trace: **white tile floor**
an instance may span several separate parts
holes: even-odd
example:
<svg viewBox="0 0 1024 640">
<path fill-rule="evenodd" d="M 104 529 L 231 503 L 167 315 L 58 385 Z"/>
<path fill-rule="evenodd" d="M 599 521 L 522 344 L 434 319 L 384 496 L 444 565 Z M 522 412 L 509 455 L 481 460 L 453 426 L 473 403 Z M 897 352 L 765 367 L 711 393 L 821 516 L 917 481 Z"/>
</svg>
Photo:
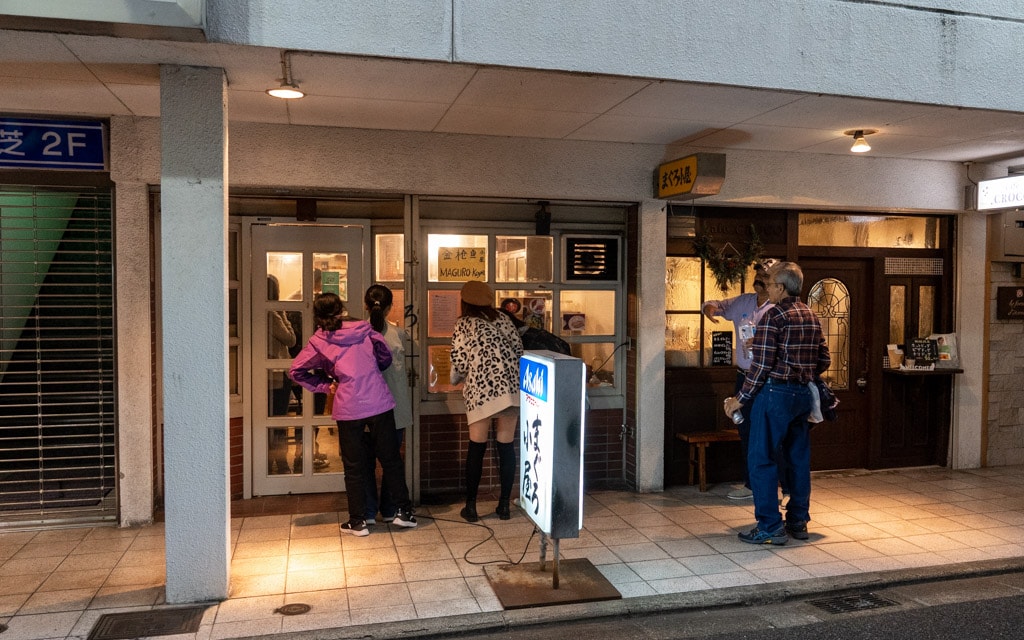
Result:
<svg viewBox="0 0 1024 640">
<path fill-rule="evenodd" d="M 563 558 L 588 558 L 626 598 L 898 569 L 1024 556 L 1024 466 L 964 471 L 934 468 L 850 474 L 816 474 L 813 482 L 811 540 L 778 547 L 753 547 L 737 540 L 736 532 L 753 526 L 751 502 L 725 499 L 726 485 L 701 494 L 693 487 L 679 487 L 657 495 L 599 491 L 586 495 L 585 526 L 579 538 L 560 541 Z M 501 610 L 484 574 L 484 562 L 537 561 L 540 547 L 531 523 L 520 514 L 503 523 L 482 503 L 485 527 L 466 524 L 457 516 L 460 505 L 421 508 L 419 528 L 408 530 L 379 525 L 364 539 L 340 535 L 338 512 L 232 519 L 231 598 L 207 610 L 197 638 L 227 638 Z M 162 607 L 164 578 L 163 525 L 139 529 L 89 528 L 53 531 L 0 533 L 0 622 L 9 626 L 3 640 L 85 638 L 101 614 Z M 287 617 L 274 612 L 285 603 L 311 604 L 309 614 Z"/>
</svg>

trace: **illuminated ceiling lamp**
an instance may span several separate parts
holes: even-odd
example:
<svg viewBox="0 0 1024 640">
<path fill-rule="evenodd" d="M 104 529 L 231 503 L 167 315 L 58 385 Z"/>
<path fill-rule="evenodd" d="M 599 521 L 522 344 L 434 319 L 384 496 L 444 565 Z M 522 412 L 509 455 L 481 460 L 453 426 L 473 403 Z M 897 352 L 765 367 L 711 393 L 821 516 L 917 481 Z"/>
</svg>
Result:
<svg viewBox="0 0 1024 640">
<path fill-rule="evenodd" d="M 282 78 L 280 86 L 272 88 L 266 90 L 266 93 L 274 97 L 284 99 L 297 99 L 302 98 L 306 95 L 299 88 L 292 78 L 291 73 L 289 51 L 283 51 L 281 55 Z"/>
<path fill-rule="evenodd" d="M 863 153 L 871 150 L 871 146 L 866 141 L 865 136 L 877 133 L 877 130 L 871 129 L 860 129 L 856 130 L 848 130 L 844 132 L 844 135 L 850 135 L 854 137 L 854 142 L 850 150 L 851 152 L 858 153 Z"/>
</svg>

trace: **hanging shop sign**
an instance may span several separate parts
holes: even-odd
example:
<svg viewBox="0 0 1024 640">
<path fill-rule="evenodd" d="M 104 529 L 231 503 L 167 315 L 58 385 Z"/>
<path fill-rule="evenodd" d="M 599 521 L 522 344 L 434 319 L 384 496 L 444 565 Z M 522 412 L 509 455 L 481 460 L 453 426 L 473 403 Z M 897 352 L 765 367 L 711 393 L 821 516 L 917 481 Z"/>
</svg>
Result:
<svg viewBox="0 0 1024 640">
<path fill-rule="evenodd" d="M 1024 206 L 1024 175 L 1016 175 L 1002 178 L 989 180 L 983 180 L 978 183 L 976 210 L 980 211 L 998 209 L 1010 209 Z"/>
<path fill-rule="evenodd" d="M 105 126 L 102 122 L 43 120 L 20 118 L 0 118 L 0 168 L 29 169 L 49 169 L 87 171 L 107 171 L 107 150 Z"/>
<path fill-rule="evenodd" d="M 724 181 L 726 158 L 725 154 L 698 153 L 659 165 L 655 175 L 655 197 L 659 199 L 691 199 L 718 194 Z"/>
</svg>

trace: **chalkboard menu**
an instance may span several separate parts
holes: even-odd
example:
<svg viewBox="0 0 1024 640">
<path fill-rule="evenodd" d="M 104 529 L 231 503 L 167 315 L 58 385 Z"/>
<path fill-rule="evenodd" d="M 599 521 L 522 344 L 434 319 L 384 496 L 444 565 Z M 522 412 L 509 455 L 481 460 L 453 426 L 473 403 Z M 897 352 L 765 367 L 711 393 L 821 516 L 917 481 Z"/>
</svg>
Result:
<svg viewBox="0 0 1024 640">
<path fill-rule="evenodd" d="M 712 346 L 711 365 L 732 365 L 732 341 L 733 333 L 730 331 L 712 331 Z"/>
<path fill-rule="evenodd" d="M 908 344 L 908 354 L 906 357 L 915 359 L 917 366 L 938 360 L 938 354 L 937 341 L 933 339 L 923 339 L 920 338 L 911 340 Z"/>
</svg>

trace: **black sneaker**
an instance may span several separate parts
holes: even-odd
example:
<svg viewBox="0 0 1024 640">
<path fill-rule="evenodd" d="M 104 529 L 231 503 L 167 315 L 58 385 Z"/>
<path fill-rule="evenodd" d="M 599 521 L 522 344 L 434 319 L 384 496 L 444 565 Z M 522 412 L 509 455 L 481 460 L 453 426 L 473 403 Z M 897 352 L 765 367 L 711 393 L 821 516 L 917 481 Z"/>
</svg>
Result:
<svg viewBox="0 0 1024 640">
<path fill-rule="evenodd" d="M 788 536 L 784 527 L 780 527 L 775 533 L 769 533 L 761 530 L 756 526 L 748 532 L 742 532 L 738 534 L 739 539 L 744 542 L 752 544 L 760 544 L 783 545 L 788 541 Z"/>
<path fill-rule="evenodd" d="M 341 533 L 347 534 L 359 537 L 368 536 L 370 532 L 367 527 L 365 521 L 352 519 L 340 525 L 340 529 Z"/>
<path fill-rule="evenodd" d="M 785 530 L 792 538 L 799 540 L 808 540 L 809 536 L 807 528 L 807 523 L 803 521 L 797 521 L 793 522 L 785 522 Z"/>
<path fill-rule="evenodd" d="M 405 528 L 414 528 L 418 524 L 411 510 L 400 509 L 396 514 L 392 524 Z"/>
</svg>

